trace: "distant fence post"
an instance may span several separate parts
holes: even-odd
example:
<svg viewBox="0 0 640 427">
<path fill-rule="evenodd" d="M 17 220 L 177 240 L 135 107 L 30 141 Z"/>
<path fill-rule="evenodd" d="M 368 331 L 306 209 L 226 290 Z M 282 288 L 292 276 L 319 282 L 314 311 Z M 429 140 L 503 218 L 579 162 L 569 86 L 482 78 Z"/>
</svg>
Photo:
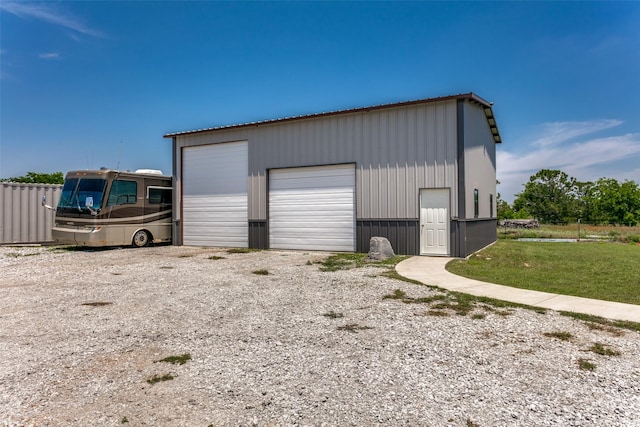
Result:
<svg viewBox="0 0 640 427">
<path fill-rule="evenodd" d="M 580 233 L 581 229 L 580 231 L 581 220 L 582 219 L 578 218 L 578 234 L 577 241 L 580 241 Z"/>
</svg>

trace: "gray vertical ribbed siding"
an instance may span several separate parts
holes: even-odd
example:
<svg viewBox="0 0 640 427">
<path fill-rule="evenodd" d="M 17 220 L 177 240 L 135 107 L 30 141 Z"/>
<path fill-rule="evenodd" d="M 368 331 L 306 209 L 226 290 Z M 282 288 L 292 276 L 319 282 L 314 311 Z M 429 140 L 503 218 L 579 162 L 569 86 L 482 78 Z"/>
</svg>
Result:
<svg viewBox="0 0 640 427">
<path fill-rule="evenodd" d="M 418 219 L 418 197 L 420 188 L 451 188 L 452 212 L 457 210 L 457 157 L 456 100 L 443 101 L 334 115 L 275 123 L 261 124 L 176 136 L 177 147 L 244 140 L 249 140 L 249 220 L 267 220 L 267 173 L 268 169 L 350 163 L 356 163 L 356 214 L 358 219 Z"/>
<path fill-rule="evenodd" d="M 496 153 L 495 144 L 483 109 L 465 102 L 465 133 L 464 137 L 465 145 L 465 167 L 466 218 L 474 218 L 473 189 L 479 189 L 479 218 L 489 218 L 491 214 L 491 209 L 489 205 L 489 195 L 493 193 L 493 212 L 495 218 L 496 212 Z"/>
<path fill-rule="evenodd" d="M 62 185 L 8 183 L 0 183 L 0 243 L 4 244 L 11 243 L 36 243 L 52 241 L 51 229 L 55 220 L 55 212 L 46 208 L 41 205 L 42 196 L 46 196 L 47 204 L 55 207 L 60 196 Z"/>
<path fill-rule="evenodd" d="M 182 203 L 182 170 L 181 165 L 182 159 L 181 152 L 181 148 L 177 145 L 175 136 L 172 139 L 172 185 L 173 189 L 172 194 L 173 199 L 172 220 L 172 241 L 174 245 L 182 244 L 181 208 Z"/>
<path fill-rule="evenodd" d="M 431 104 L 377 111 L 364 117 L 365 137 L 360 141 L 363 151 L 370 144 L 374 149 L 358 162 L 357 175 L 359 197 L 358 218 L 418 218 L 418 197 L 420 188 L 437 188 L 450 187 L 455 195 L 457 179 L 456 158 L 456 117 L 455 102 L 443 102 Z"/>
<path fill-rule="evenodd" d="M 451 249 L 451 256 L 458 257 L 466 257 L 496 241 L 497 237 L 497 220 L 495 218 L 491 219 L 465 220 L 452 222 L 452 227 L 450 235 Z"/>
</svg>

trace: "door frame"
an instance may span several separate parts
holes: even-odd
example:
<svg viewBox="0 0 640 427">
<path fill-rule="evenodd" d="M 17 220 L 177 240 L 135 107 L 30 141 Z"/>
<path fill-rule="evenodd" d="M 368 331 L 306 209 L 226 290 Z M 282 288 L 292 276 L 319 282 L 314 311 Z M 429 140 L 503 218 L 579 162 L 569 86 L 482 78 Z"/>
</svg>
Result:
<svg viewBox="0 0 640 427">
<path fill-rule="evenodd" d="M 419 191 L 419 210 L 418 214 L 420 230 L 419 231 L 419 251 L 420 255 L 439 256 L 450 256 L 451 250 L 451 237 L 450 233 L 451 225 L 451 188 L 421 188 Z M 424 241 L 423 226 L 424 228 L 422 210 L 424 208 L 429 208 L 429 206 L 423 206 L 423 203 L 427 203 L 425 200 L 428 193 L 433 193 L 436 197 L 436 204 L 435 208 L 445 208 L 446 210 L 444 221 L 445 227 L 444 234 L 444 238 L 446 241 L 446 248 L 444 253 L 440 252 L 430 252 L 425 250 L 426 246 L 426 242 Z"/>
</svg>

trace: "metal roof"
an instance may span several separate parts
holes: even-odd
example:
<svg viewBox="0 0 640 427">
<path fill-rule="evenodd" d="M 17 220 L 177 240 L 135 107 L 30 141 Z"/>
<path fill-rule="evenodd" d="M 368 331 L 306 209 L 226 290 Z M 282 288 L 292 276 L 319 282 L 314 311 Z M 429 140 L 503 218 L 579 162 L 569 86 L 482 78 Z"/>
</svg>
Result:
<svg viewBox="0 0 640 427">
<path fill-rule="evenodd" d="M 233 129 L 237 128 L 278 123 L 290 121 L 317 118 L 321 117 L 344 114 L 369 111 L 427 103 L 438 102 L 452 100 L 468 100 L 480 104 L 483 108 L 495 142 L 501 144 L 501 139 L 494 116 L 491 103 L 473 93 L 461 94 L 430 98 L 394 103 L 340 110 L 311 114 L 264 120 L 232 125 L 227 125 L 184 131 L 168 133 L 163 136 L 165 138 L 171 138 L 184 135 L 214 131 Z"/>
</svg>

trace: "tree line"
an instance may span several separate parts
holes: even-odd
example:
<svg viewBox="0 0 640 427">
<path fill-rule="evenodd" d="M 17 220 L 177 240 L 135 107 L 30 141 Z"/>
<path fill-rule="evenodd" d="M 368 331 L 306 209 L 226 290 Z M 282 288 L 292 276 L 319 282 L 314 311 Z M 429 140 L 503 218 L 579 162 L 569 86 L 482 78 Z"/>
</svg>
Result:
<svg viewBox="0 0 640 427">
<path fill-rule="evenodd" d="M 601 178 L 594 182 L 581 182 L 559 170 L 543 169 L 530 177 L 522 192 L 517 194 L 514 202 L 510 205 L 497 194 L 497 220 L 534 218 L 543 223 L 557 224 L 577 222 L 579 218 L 583 223 L 636 226 L 640 221 L 640 188 L 636 182 L 626 180 L 622 183 L 612 178 Z M 27 172 L 27 175 L 0 180 L 10 182 L 29 183 L 62 184 L 64 180 L 63 172 L 45 173 Z"/>
<path fill-rule="evenodd" d="M 27 172 L 27 174 L 22 176 L 8 178 L 4 179 L 0 179 L 0 182 L 30 183 L 43 184 L 63 184 L 64 180 L 64 176 L 62 172 L 47 173 Z"/>
<path fill-rule="evenodd" d="M 523 218 L 534 218 L 543 223 L 554 224 L 570 223 L 580 221 L 585 223 L 636 226 L 640 221 L 640 188 L 636 182 L 627 180 L 621 182 L 611 178 L 601 178 L 594 182 L 581 182 L 559 170 L 542 169 L 530 178 L 524 187 L 523 191 L 517 194 L 512 205 L 501 199 L 499 193 L 497 199 L 497 209 L 498 219 Z"/>
</svg>

